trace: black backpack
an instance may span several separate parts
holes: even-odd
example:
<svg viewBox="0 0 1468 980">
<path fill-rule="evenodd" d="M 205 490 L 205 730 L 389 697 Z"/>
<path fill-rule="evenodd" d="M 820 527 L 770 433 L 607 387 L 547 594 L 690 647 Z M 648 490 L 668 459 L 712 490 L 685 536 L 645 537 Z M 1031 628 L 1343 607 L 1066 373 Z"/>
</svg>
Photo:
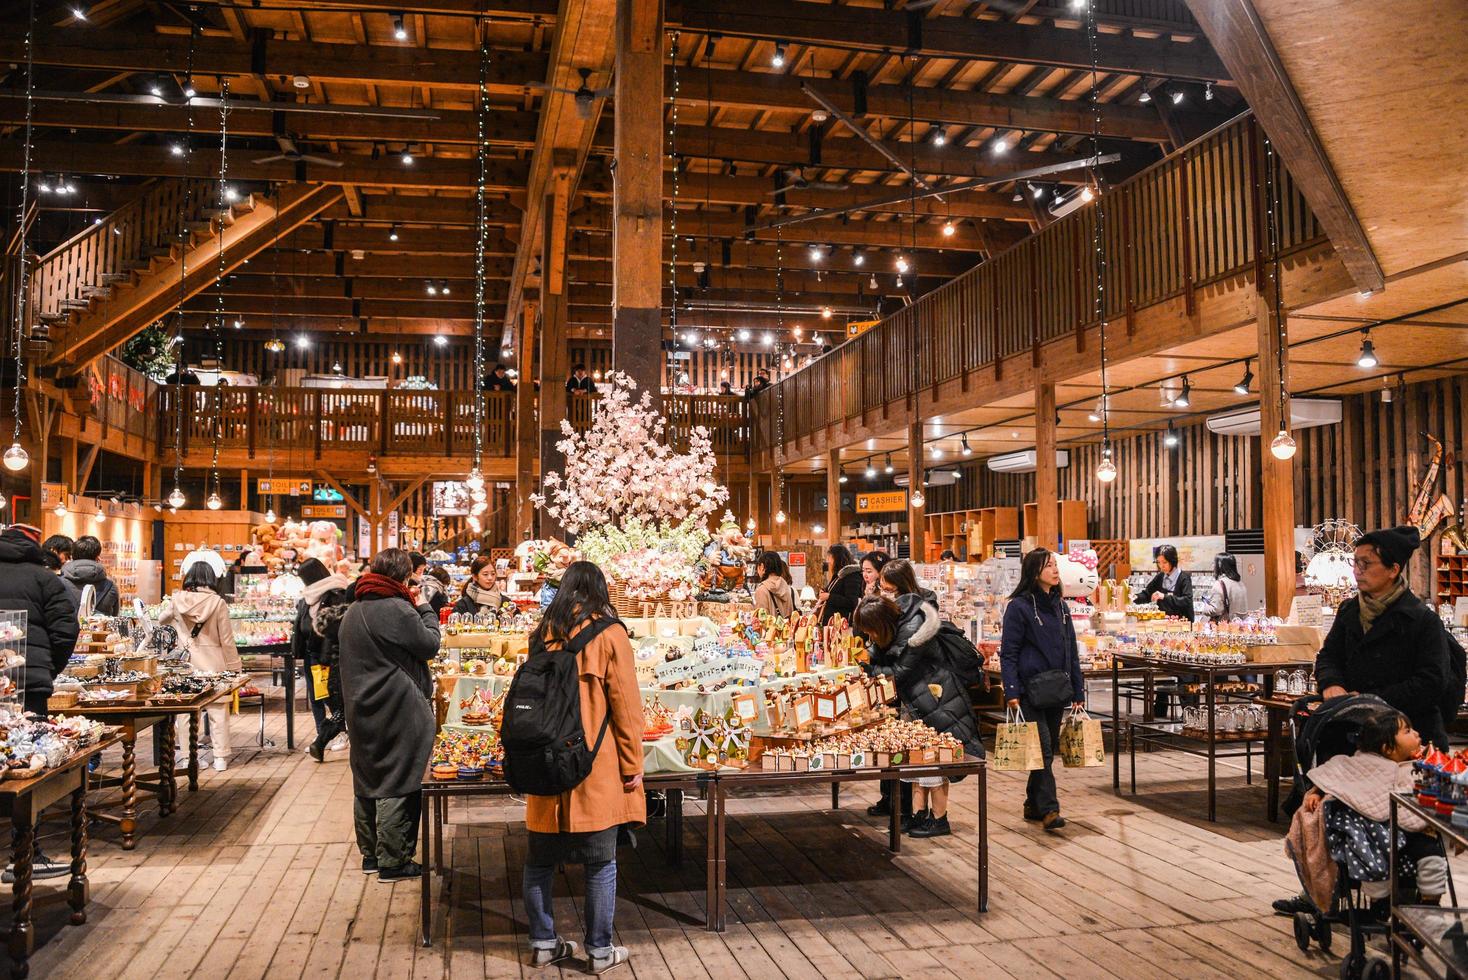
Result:
<svg viewBox="0 0 1468 980">
<path fill-rule="evenodd" d="M 1443 695 L 1439 705 L 1444 731 L 1453 724 L 1464 702 L 1465 690 L 1468 686 L 1468 655 L 1451 630 L 1444 627 L 1449 666 L 1449 683 Z"/>
<path fill-rule="evenodd" d="M 588 777 L 609 725 L 610 711 L 604 719 L 594 745 L 588 746 L 580 709 L 578 653 L 607 627 L 622 624 L 616 619 L 599 619 L 586 626 L 559 650 L 549 651 L 539 639 L 532 636 L 528 658 L 515 675 L 506 696 L 500 739 L 505 750 L 504 776 L 511 789 L 522 794 L 553 796 L 572 790 Z"/>
</svg>

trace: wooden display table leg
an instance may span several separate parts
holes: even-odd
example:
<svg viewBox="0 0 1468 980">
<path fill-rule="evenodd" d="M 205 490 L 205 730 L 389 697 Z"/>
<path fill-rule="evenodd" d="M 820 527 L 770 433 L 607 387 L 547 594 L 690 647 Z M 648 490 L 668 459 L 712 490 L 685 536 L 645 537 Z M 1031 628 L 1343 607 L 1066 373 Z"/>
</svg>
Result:
<svg viewBox="0 0 1468 980">
<path fill-rule="evenodd" d="M 189 715 L 189 754 L 187 770 L 189 792 L 197 792 L 198 786 L 199 764 L 199 736 L 201 712 L 196 710 Z"/>
<path fill-rule="evenodd" d="M 831 782 L 831 808 L 834 810 L 840 810 L 840 788 L 841 784 L 838 782 Z"/>
<path fill-rule="evenodd" d="M 67 888 L 68 903 L 72 911 L 70 921 L 74 926 L 86 923 L 86 906 L 89 899 L 89 884 L 86 874 L 87 828 L 87 817 L 85 811 L 85 801 L 87 790 L 87 771 L 83 767 L 80 773 L 80 785 L 71 795 L 71 876 Z"/>
<path fill-rule="evenodd" d="M 978 874 L 978 911 L 985 914 L 988 910 L 988 831 L 987 808 L 987 768 L 983 768 L 977 775 L 977 827 L 978 845 L 977 852 Z"/>
<path fill-rule="evenodd" d="M 12 911 L 12 925 L 8 941 L 8 951 L 12 961 L 11 974 L 13 978 L 25 978 L 29 971 L 28 960 L 33 950 L 34 938 L 31 919 L 32 897 L 32 876 L 34 853 L 34 816 L 31 795 L 26 795 L 15 799 L 11 815 L 14 835 L 13 856 L 14 877 Z"/>
<path fill-rule="evenodd" d="M 172 718 L 165 718 L 160 725 L 162 762 L 158 769 L 159 783 L 159 817 L 169 816 L 177 810 L 176 800 L 177 782 L 174 763 L 176 755 L 176 731 Z"/>
<path fill-rule="evenodd" d="M 889 790 L 889 849 L 894 853 L 901 853 L 901 800 L 900 782 L 895 780 L 883 781 Z"/>
<path fill-rule="evenodd" d="M 121 787 L 123 796 L 123 810 L 119 825 L 122 835 L 122 846 L 124 850 L 133 850 L 136 846 L 135 834 L 137 829 L 137 792 L 135 751 L 137 734 L 134 726 L 130 725 L 124 727 L 122 736 L 123 770 Z"/>
<path fill-rule="evenodd" d="M 426 948 L 431 946 L 431 889 L 432 865 L 427 862 L 431 841 L 431 829 L 429 825 L 437 814 L 436 800 L 431 800 L 428 812 L 421 820 L 422 849 L 426 864 L 420 876 L 421 889 L 420 902 L 420 937 L 421 945 Z"/>
</svg>

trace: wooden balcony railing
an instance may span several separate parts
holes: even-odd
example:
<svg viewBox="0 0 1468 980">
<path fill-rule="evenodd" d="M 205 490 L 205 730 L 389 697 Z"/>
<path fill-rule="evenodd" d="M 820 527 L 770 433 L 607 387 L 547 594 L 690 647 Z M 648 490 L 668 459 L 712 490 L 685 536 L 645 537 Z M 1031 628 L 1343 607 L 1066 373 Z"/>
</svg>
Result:
<svg viewBox="0 0 1468 980">
<path fill-rule="evenodd" d="M 171 447 L 177 429 L 182 453 L 212 451 L 216 439 L 221 450 L 243 450 L 252 456 L 302 454 L 318 459 L 327 451 L 344 451 L 387 456 L 426 456 L 467 457 L 474 446 L 474 393 L 470 391 L 371 391 L 310 388 L 232 388 L 160 386 L 156 396 L 158 445 Z M 716 453 L 743 456 L 748 447 L 749 429 L 742 398 L 673 395 L 664 397 L 664 410 L 669 418 L 669 439 L 674 448 L 686 448 L 689 427 L 702 424 L 710 430 Z M 486 456 L 514 456 L 514 393 L 485 392 L 482 443 Z M 569 416 L 578 429 L 589 426 L 598 400 L 593 396 L 570 396 Z"/>
<path fill-rule="evenodd" d="M 40 259 L 34 270 L 31 284 L 33 300 L 29 310 L 32 319 L 59 317 L 70 309 L 69 304 L 81 304 L 95 291 L 104 290 L 142 268 L 155 256 L 166 256 L 171 246 L 179 242 L 181 210 L 185 225 L 206 220 L 207 213 L 217 207 L 217 182 L 200 179 L 158 181 L 138 198 L 90 226 Z"/>
<path fill-rule="evenodd" d="M 1263 238 L 1265 196 L 1263 135 L 1249 114 L 1218 129 L 1109 191 L 1093 206 L 1084 207 L 930 293 L 755 397 L 754 448 L 758 453 L 901 400 L 1004 358 L 1037 350 L 1043 344 L 1096 325 L 1095 229 L 1099 207 L 1105 236 L 1104 317 L 1130 326 L 1139 309 L 1184 296 L 1191 314 L 1195 290 L 1263 265 L 1268 245 Z M 1325 236 L 1299 190 L 1274 157 L 1282 207 L 1282 253 L 1291 254 L 1325 241 Z"/>
</svg>

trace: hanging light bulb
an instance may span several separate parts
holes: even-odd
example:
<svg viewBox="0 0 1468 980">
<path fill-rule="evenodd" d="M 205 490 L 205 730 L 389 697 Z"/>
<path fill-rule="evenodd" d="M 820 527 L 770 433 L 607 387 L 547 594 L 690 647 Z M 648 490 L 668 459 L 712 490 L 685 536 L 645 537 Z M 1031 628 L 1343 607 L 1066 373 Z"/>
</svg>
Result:
<svg viewBox="0 0 1468 980">
<path fill-rule="evenodd" d="M 395 351 L 391 355 L 391 362 L 395 365 L 401 365 L 402 361 L 402 356 L 399 352 Z"/>
<path fill-rule="evenodd" d="M 64 503 L 58 502 L 53 510 L 53 514 L 58 518 L 65 517 L 67 513 L 67 509 Z"/>
<path fill-rule="evenodd" d="M 269 524 L 276 524 L 277 516 L 273 509 L 274 508 L 268 508 L 265 514 L 265 522 Z"/>
<path fill-rule="evenodd" d="M 944 223 L 942 227 L 942 233 L 944 237 L 952 237 L 956 231 L 956 225 L 950 220 Z"/>
<path fill-rule="evenodd" d="M 471 489 L 479 489 L 483 488 L 485 482 L 479 466 L 475 465 L 469 472 L 465 480 L 465 485 Z"/>
<path fill-rule="evenodd" d="M 777 525 L 784 525 L 787 520 L 787 515 L 783 509 L 779 509 L 776 513 L 774 519 Z"/>
<path fill-rule="evenodd" d="M 105 510 L 100 509 L 103 505 L 99 504 L 99 509 L 94 514 L 94 521 L 99 524 L 105 523 L 107 516 Z"/>
<path fill-rule="evenodd" d="M 899 255 L 896 260 L 895 266 L 899 274 L 908 272 L 909 268 L 909 264 L 905 256 Z"/>
<path fill-rule="evenodd" d="M 219 510 L 222 506 L 222 500 L 216 491 L 210 494 L 206 501 L 206 506 L 211 510 Z"/>
<path fill-rule="evenodd" d="M 1096 479 L 1104 484 L 1109 484 L 1117 478 L 1117 469 L 1111 458 L 1111 450 L 1108 448 L 1103 450 L 1102 459 L 1095 472 Z"/>
<path fill-rule="evenodd" d="M 915 490 L 912 494 L 910 500 L 911 506 L 915 509 L 919 509 L 923 507 L 926 501 L 924 496 L 921 490 Z"/>
<path fill-rule="evenodd" d="M 186 498 L 180 488 L 175 486 L 167 498 L 167 502 L 171 507 L 176 509 L 184 506 L 186 502 Z"/>
<path fill-rule="evenodd" d="M 3 493 L 0 493 L 0 510 L 4 510 L 8 502 L 6 498 Z"/>
<path fill-rule="evenodd" d="M 1295 455 L 1297 446 L 1295 441 L 1286 429 L 1281 429 L 1279 433 L 1275 436 L 1270 445 L 1270 451 L 1278 460 L 1289 460 Z"/>
<path fill-rule="evenodd" d="M 1082 201 L 1088 203 L 1094 199 L 1095 195 L 1091 187 L 1087 186 L 1082 188 L 1080 196 Z"/>
<path fill-rule="evenodd" d="M 868 284 L 868 289 L 876 292 L 879 288 L 879 284 L 876 275 L 873 273 L 870 277 Z"/>
<path fill-rule="evenodd" d="M 12 472 L 19 472 L 25 469 L 29 463 L 29 453 L 16 441 L 3 453 L 3 461 L 4 467 Z"/>
</svg>

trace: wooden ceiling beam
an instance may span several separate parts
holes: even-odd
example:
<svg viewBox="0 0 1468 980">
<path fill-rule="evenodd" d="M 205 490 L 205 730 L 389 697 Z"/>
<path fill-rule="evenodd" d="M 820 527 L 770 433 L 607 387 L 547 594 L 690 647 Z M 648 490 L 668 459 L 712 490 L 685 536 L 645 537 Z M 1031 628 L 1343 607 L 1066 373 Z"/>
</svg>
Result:
<svg viewBox="0 0 1468 980">
<path fill-rule="evenodd" d="M 756 39 L 780 39 L 789 42 L 877 52 L 908 51 L 921 56 L 1037 64 L 1090 69 L 1092 62 L 1086 34 L 1079 22 L 1024 24 L 946 16 L 915 19 L 902 10 L 846 6 L 778 0 L 685 0 L 678 9 L 669 11 L 669 24 L 687 31 Z M 1218 82 L 1228 81 L 1229 73 L 1223 62 L 1205 45 L 1102 32 L 1097 39 L 1097 64 L 1102 71 Z M 1189 0 L 1190 8 L 1208 0 Z"/>
</svg>

